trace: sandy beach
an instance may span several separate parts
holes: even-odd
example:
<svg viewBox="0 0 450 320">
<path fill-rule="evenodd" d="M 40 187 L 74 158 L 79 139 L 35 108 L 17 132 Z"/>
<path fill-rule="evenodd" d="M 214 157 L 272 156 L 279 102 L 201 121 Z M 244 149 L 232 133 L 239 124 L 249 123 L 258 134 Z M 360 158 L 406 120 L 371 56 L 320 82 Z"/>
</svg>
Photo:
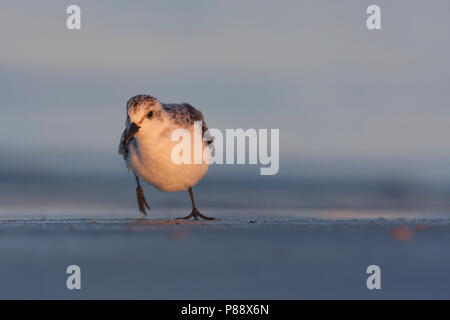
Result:
<svg viewBox="0 0 450 320">
<path fill-rule="evenodd" d="M 296 299 L 326 298 L 330 299 L 431 298 L 450 299 L 450 254 L 450 219 L 445 217 L 435 218 L 398 218 L 394 217 L 352 218 L 332 217 L 312 218 L 306 214 L 298 216 L 256 216 L 234 217 L 220 216 L 221 220 L 215 222 L 177 221 L 169 219 L 79 218 L 13 219 L 1 218 L 0 223 L 0 299 L 39 299 L 50 298 L 73 299 L 77 298 L 100 299 Z M 371 290 L 366 289 L 366 267 L 372 264 L 380 265 L 382 274 L 382 290 Z M 69 291 L 66 287 L 66 267 L 73 264 L 80 266 L 82 273 L 82 289 Z"/>
</svg>

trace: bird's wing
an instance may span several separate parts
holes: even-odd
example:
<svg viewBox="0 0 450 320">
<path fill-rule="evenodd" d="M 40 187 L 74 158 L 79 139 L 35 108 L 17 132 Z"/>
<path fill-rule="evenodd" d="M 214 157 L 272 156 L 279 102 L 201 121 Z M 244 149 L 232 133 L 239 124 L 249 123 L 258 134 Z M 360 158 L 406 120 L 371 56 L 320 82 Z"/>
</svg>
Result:
<svg viewBox="0 0 450 320">
<path fill-rule="evenodd" d="M 128 154 L 128 148 L 129 147 L 125 146 L 123 142 L 126 135 L 128 126 L 129 126 L 130 120 L 128 116 L 127 117 L 126 123 L 126 127 L 124 130 L 120 139 L 118 150 L 118 153 L 121 154 L 125 160 Z"/>
<path fill-rule="evenodd" d="M 164 108 L 175 122 L 185 127 L 188 127 L 194 124 L 195 121 L 202 121 L 202 137 L 204 137 L 205 133 L 208 129 L 203 116 L 202 112 L 194 107 L 188 103 L 182 103 L 180 104 L 163 104 L 163 108 Z M 213 139 L 206 141 L 207 145 L 213 143 Z"/>
<path fill-rule="evenodd" d="M 127 129 L 125 129 L 122 135 L 119 144 L 118 151 L 119 155 L 120 153 L 125 159 L 128 153 L 128 148 L 127 148 L 124 146 L 123 141 L 127 131 Z"/>
</svg>

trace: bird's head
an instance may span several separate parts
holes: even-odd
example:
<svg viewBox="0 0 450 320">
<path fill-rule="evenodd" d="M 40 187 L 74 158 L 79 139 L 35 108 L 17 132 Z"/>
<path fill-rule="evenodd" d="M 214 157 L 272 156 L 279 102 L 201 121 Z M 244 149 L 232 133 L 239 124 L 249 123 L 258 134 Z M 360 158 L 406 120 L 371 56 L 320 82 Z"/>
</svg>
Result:
<svg viewBox="0 0 450 320">
<path fill-rule="evenodd" d="M 138 95 L 129 99 L 127 103 L 127 132 L 124 138 L 126 146 L 132 138 L 140 132 L 147 131 L 153 131 L 158 127 L 158 123 L 161 122 L 163 116 L 164 110 L 160 101 L 149 95 Z"/>
</svg>

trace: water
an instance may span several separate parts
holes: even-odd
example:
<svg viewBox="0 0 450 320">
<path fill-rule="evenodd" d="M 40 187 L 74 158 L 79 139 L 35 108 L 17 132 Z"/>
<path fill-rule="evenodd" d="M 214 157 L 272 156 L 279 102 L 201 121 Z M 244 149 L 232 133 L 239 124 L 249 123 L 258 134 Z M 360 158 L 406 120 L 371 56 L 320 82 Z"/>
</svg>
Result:
<svg viewBox="0 0 450 320">
<path fill-rule="evenodd" d="M 440 182 L 418 183 L 412 180 L 385 177 L 351 178 L 300 177 L 245 175 L 226 175 L 212 171 L 194 188 L 195 198 L 199 208 L 205 211 L 224 211 L 242 214 L 250 211 L 251 215 L 266 214 L 294 214 L 306 210 L 345 211 L 358 211 L 364 217 L 364 212 L 383 211 L 396 211 L 397 215 L 419 213 L 426 217 L 437 214 L 446 215 L 450 210 L 450 185 Z M 138 213 L 135 195 L 135 183 L 132 174 L 65 175 L 44 173 L 2 172 L 0 176 L 0 216 L 5 217 L 25 216 L 40 217 L 51 215 L 66 215 L 87 216 L 106 215 L 132 217 Z M 171 211 L 187 212 L 190 208 L 188 192 L 162 193 L 150 186 L 144 185 L 145 194 L 156 215 Z"/>
</svg>

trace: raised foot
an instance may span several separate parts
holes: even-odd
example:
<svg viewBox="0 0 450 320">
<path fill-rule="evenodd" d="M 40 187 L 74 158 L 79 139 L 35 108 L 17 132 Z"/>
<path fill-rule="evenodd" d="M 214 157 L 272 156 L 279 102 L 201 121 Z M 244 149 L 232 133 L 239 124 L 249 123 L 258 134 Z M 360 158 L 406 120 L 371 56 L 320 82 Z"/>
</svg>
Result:
<svg viewBox="0 0 450 320">
<path fill-rule="evenodd" d="M 145 215 L 147 215 L 146 210 L 146 208 L 150 210 L 150 207 L 145 198 L 142 187 L 139 184 L 137 188 L 136 187 L 136 192 L 139 209 L 139 211 L 143 213 Z"/>
<path fill-rule="evenodd" d="M 200 213 L 198 209 L 194 208 L 191 213 L 188 216 L 184 217 L 180 217 L 175 219 L 178 220 L 182 220 L 180 219 L 187 220 L 193 217 L 196 220 L 198 220 L 198 216 L 199 217 L 205 220 L 216 220 L 216 218 L 212 217 L 208 217 Z"/>
</svg>

